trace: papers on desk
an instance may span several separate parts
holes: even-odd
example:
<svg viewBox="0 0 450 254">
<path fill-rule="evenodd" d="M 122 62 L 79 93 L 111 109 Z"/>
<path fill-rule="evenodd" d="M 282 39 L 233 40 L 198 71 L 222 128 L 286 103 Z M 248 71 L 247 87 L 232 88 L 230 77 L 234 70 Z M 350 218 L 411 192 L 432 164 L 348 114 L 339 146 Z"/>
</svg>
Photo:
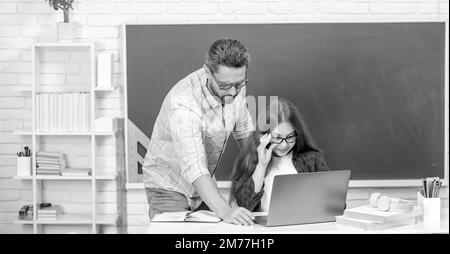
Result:
<svg viewBox="0 0 450 254">
<path fill-rule="evenodd" d="M 189 211 L 173 212 L 166 212 L 159 214 L 155 215 L 153 219 L 150 221 L 155 222 L 198 222 L 213 223 L 217 223 L 223 220 L 214 213 L 215 212 L 203 210 L 193 212 Z"/>
<path fill-rule="evenodd" d="M 336 216 L 336 223 L 342 225 L 360 228 L 367 230 L 376 229 L 382 229 L 414 223 L 416 216 L 422 215 L 422 208 L 415 206 L 413 210 L 408 212 L 396 211 L 381 211 L 368 205 L 347 209 L 345 210 L 343 216 Z"/>
</svg>

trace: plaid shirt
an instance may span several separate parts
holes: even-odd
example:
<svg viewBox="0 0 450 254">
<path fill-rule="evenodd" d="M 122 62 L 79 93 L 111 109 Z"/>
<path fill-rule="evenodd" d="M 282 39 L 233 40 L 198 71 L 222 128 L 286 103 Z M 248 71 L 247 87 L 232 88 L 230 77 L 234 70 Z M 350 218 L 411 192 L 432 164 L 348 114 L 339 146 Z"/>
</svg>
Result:
<svg viewBox="0 0 450 254">
<path fill-rule="evenodd" d="M 231 132 L 236 140 L 246 138 L 254 128 L 251 117 L 246 105 L 245 94 L 245 86 L 231 104 L 226 104 L 224 108 L 218 98 L 213 96 L 206 87 L 208 77 L 203 68 L 192 73 L 177 83 L 169 92 L 163 102 L 154 126 L 152 136 L 144 162 L 143 168 L 144 176 L 143 180 L 146 188 L 159 188 L 178 192 L 184 194 L 187 198 L 192 208 L 201 202 L 192 183 L 199 177 L 208 174 L 214 175 L 216 169 L 228 138 Z"/>
</svg>

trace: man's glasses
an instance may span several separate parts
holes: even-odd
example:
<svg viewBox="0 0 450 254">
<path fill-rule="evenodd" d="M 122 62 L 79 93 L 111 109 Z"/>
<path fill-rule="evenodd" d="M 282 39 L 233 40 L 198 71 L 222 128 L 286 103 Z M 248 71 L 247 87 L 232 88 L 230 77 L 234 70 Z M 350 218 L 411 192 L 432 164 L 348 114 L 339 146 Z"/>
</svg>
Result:
<svg viewBox="0 0 450 254">
<path fill-rule="evenodd" d="M 247 85 L 248 81 L 247 77 L 243 80 L 235 83 L 226 83 L 218 81 L 215 76 L 213 72 L 210 69 L 210 72 L 214 80 L 218 85 L 219 89 L 224 90 L 228 90 L 232 88 L 233 87 L 237 90 L 243 89 L 241 88 Z M 247 74 L 245 75 L 247 76 Z"/>
</svg>

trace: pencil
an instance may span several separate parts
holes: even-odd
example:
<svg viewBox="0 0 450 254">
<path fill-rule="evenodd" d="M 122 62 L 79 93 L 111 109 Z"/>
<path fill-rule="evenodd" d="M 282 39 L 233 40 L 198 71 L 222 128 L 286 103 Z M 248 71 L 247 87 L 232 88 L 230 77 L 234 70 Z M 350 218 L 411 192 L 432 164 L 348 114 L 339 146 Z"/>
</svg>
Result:
<svg viewBox="0 0 450 254">
<path fill-rule="evenodd" d="M 431 189 L 431 198 L 434 198 L 435 192 L 436 183 L 435 179 L 432 180 Z"/>
<path fill-rule="evenodd" d="M 435 198 L 436 197 L 436 193 L 437 181 L 435 180 L 433 180 L 433 190 L 432 197 Z"/>
<path fill-rule="evenodd" d="M 442 182 L 439 180 L 437 183 L 437 190 L 436 197 L 439 197 L 440 195 L 440 189 Z"/>
</svg>

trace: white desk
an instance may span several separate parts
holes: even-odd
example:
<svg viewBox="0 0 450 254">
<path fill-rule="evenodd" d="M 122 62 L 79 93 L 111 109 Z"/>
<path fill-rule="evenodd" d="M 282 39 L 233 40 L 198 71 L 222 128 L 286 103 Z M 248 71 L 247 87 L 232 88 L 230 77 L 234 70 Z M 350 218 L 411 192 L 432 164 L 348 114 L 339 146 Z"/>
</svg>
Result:
<svg viewBox="0 0 450 254">
<path fill-rule="evenodd" d="M 334 222 L 325 223 L 307 224 L 290 226 L 266 227 L 256 224 L 253 226 L 238 226 L 222 222 L 218 223 L 171 223 L 151 222 L 147 232 L 149 234 L 419 234 L 438 233 L 449 234 L 449 228 L 448 209 L 441 210 L 441 223 L 439 228 L 430 228 L 424 227 L 423 223 L 418 218 L 414 224 L 402 226 L 381 230 L 366 230 L 339 225 Z"/>
</svg>

